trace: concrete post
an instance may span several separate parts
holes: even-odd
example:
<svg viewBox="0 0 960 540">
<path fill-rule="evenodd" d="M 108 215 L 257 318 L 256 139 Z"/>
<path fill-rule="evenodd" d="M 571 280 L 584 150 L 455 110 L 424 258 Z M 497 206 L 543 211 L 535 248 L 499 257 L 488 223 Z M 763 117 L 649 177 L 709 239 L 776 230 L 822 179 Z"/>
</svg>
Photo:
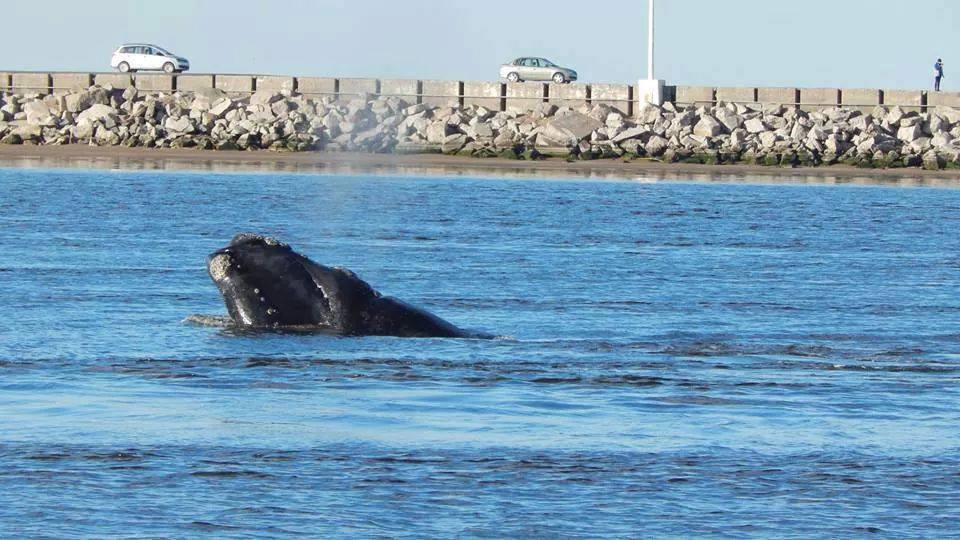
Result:
<svg viewBox="0 0 960 540">
<path fill-rule="evenodd" d="M 639 80 L 635 88 L 637 103 L 636 112 L 638 112 L 647 104 L 661 105 L 663 103 L 664 91 L 664 81 L 655 79 L 654 29 L 655 7 L 655 0 L 648 0 L 648 76 L 647 80 Z"/>
</svg>

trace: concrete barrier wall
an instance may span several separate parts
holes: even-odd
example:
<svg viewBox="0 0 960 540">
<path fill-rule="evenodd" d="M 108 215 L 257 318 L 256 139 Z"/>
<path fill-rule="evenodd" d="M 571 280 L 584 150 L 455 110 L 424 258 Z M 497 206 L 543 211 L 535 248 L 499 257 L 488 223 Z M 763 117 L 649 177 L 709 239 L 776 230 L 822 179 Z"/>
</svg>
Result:
<svg viewBox="0 0 960 540">
<path fill-rule="evenodd" d="M 218 75 L 215 76 L 215 83 L 216 87 L 228 93 L 249 93 L 253 91 L 254 87 L 254 77 L 247 75 Z"/>
<path fill-rule="evenodd" d="M 98 73 L 94 75 L 94 84 L 100 86 L 110 86 L 114 88 L 125 88 L 133 86 L 133 79 L 131 74 L 117 73 Z"/>
<path fill-rule="evenodd" d="M 715 89 L 711 87 L 676 86 L 675 94 L 675 101 L 680 104 L 708 104 L 715 102 Z"/>
<path fill-rule="evenodd" d="M 591 96 L 591 86 L 586 84 L 577 83 L 569 84 L 562 84 L 550 83 L 548 89 L 548 99 L 549 103 L 559 106 L 566 106 L 576 108 L 589 103 Z"/>
<path fill-rule="evenodd" d="M 843 89 L 841 92 L 841 105 L 845 107 L 857 109 L 865 113 L 869 112 L 882 103 L 882 94 L 880 90 L 870 89 Z"/>
<path fill-rule="evenodd" d="M 615 84 L 592 84 L 590 90 L 590 100 L 592 104 L 604 104 L 616 109 L 622 113 L 628 115 L 632 114 L 633 87 L 629 85 Z"/>
<path fill-rule="evenodd" d="M 505 105 L 505 85 L 498 82 L 472 81 L 464 81 L 462 86 L 463 96 L 463 102 L 465 106 L 481 106 L 494 111 L 500 111 Z"/>
<path fill-rule="evenodd" d="M 451 106 L 455 107 L 460 106 L 462 93 L 462 83 L 458 81 L 428 80 L 421 81 L 422 94 L 421 103 L 431 106 Z"/>
<path fill-rule="evenodd" d="M 297 91 L 303 94 L 319 97 L 323 97 L 327 96 L 332 97 L 336 95 L 338 87 L 338 82 L 336 78 L 310 77 L 301 77 L 297 79 Z"/>
<path fill-rule="evenodd" d="M 279 76 L 257 76 L 255 79 L 255 90 L 260 91 L 262 90 L 276 92 L 293 92 L 296 87 L 296 79 L 293 77 Z"/>
<path fill-rule="evenodd" d="M 74 91 L 88 89 L 93 83 L 93 75 L 89 73 L 53 73 L 51 77 L 52 90 L 54 94 L 64 94 Z"/>
<path fill-rule="evenodd" d="M 215 87 L 235 95 L 248 94 L 256 90 L 295 91 L 308 95 L 337 97 L 346 100 L 362 94 L 398 96 L 411 103 L 419 101 L 432 106 L 448 105 L 483 106 L 491 110 L 526 111 L 542 101 L 574 107 L 589 103 L 609 105 L 627 114 L 638 108 L 632 86 L 619 84 L 573 84 L 563 85 L 535 83 L 505 84 L 500 82 L 397 79 L 305 77 L 225 74 L 186 74 L 172 75 L 153 73 L 124 74 L 116 73 L 0 72 L 0 91 L 51 93 L 63 93 L 88 87 L 92 84 L 124 88 L 132 85 L 144 91 L 170 92 L 178 90 L 192 91 Z M 960 107 L 960 93 L 937 93 L 918 90 L 845 89 L 831 88 L 713 87 L 680 86 L 664 86 L 665 99 L 684 105 L 705 105 L 719 102 L 777 104 L 800 107 L 809 110 L 827 106 L 846 106 L 868 112 L 878 105 L 887 107 L 898 106 L 909 111 L 937 107 Z"/>
<path fill-rule="evenodd" d="M 378 79 L 360 78 L 345 78 L 339 79 L 338 96 L 341 99 L 349 100 L 363 94 L 377 94 L 379 89 Z"/>
<path fill-rule="evenodd" d="M 134 86 L 139 90 L 161 92 L 172 92 L 175 88 L 175 79 L 173 75 L 161 74 L 145 74 L 137 73 L 134 78 Z"/>
<path fill-rule="evenodd" d="M 960 108 L 960 92 L 929 92 L 927 95 L 927 107 L 945 107 Z"/>
<path fill-rule="evenodd" d="M 800 109 L 807 111 L 812 111 L 826 107 L 832 107 L 839 106 L 840 102 L 840 90 L 835 88 L 804 88 L 800 90 Z"/>
<path fill-rule="evenodd" d="M 413 79 L 384 79 L 380 81 L 380 95 L 397 97 L 411 104 L 415 104 L 419 103 L 419 96 L 421 93 L 420 81 Z"/>
<path fill-rule="evenodd" d="M 532 109 L 539 103 L 543 102 L 546 94 L 546 85 L 542 83 L 506 83 L 506 111 L 521 112 Z"/>
<path fill-rule="evenodd" d="M 50 93 L 51 79 L 50 74 L 46 73 L 20 72 L 14 72 L 11 78 L 11 85 L 14 92 L 26 92 L 46 94 Z"/>
<path fill-rule="evenodd" d="M 757 103 L 757 89 L 748 87 L 717 87 L 715 96 L 717 101 L 729 103 Z"/>
<path fill-rule="evenodd" d="M 778 88 L 760 87 L 757 90 L 757 99 L 759 103 L 778 104 L 788 106 L 794 106 L 798 103 L 800 98 L 798 89 L 792 88 L 776 87 Z"/>
<path fill-rule="evenodd" d="M 883 90 L 883 97 L 884 105 L 888 107 L 899 106 L 906 111 L 921 111 L 925 101 L 925 92 L 921 91 L 901 90 Z"/>
<path fill-rule="evenodd" d="M 194 91 L 213 88 L 215 87 L 214 75 L 206 74 L 194 74 L 190 75 L 178 75 L 176 78 L 177 81 L 176 86 L 177 90 L 182 91 Z"/>
</svg>

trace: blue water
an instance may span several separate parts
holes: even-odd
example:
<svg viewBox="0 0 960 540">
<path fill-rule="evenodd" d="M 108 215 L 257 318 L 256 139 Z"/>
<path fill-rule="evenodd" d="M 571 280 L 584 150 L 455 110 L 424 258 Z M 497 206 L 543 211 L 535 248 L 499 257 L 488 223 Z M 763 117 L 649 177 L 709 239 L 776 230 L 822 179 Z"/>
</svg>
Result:
<svg viewBox="0 0 960 540">
<path fill-rule="evenodd" d="M 942 537 L 960 535 L 960 232 L 960 190 L 879 187 L 141 172 L 0 169 L 0 536 L 7 537 L 532 537 Z M 274 234 L 320 263 L 349 267 L 380 290 L 426 308 L 459 325 L 504 336 L 494 341 L 332 337 L 325 335 L 242 335 L 181 322 L 190 314 L 222 314 L 223 305 L 205 270 L 205 256 L 242 230 Z"/>
</svg>

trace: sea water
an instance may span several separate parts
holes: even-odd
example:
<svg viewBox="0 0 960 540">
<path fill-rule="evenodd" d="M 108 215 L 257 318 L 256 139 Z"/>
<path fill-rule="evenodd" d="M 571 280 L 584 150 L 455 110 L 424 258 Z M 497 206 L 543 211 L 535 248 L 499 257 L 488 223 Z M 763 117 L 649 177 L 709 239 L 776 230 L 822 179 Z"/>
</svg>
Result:
<svg viewBox="0 0 960 540">
<path fill-rule="evenodd" d="M 960 190 L 930 188 L 522 179 L 2 169 L 0 177 L 0 531 L 3 537 L 639 537 L 761 537 L 952 536 L 960 533 Z M 224 314 L 223 302 L 206 273 L 204 258 L 240 232 L 272 234 L 321 264 L 348 267 L 380 291 L 427 309 L 460 326 L 501 336 L 493 340 L 423 339 L 239 333 L 183 323 L 190 314 Z"/>
</svg>

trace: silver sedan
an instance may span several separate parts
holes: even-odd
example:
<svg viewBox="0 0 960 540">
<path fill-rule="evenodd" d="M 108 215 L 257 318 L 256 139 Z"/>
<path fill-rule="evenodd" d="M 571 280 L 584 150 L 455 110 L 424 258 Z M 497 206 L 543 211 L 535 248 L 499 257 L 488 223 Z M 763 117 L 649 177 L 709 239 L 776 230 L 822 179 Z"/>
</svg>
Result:
<svg viewBox="0 0 960 540">
<path fill-rule="evenodd" d="M 531 57 L 522 57 L 500 67 L 500 78 L 511 82 L 530 81 L 552 81 L 559 84 L 566 83 L 577 80 L 577 72 L 573 69 L 561 67 L 543 58 Z"/>
</svg>

